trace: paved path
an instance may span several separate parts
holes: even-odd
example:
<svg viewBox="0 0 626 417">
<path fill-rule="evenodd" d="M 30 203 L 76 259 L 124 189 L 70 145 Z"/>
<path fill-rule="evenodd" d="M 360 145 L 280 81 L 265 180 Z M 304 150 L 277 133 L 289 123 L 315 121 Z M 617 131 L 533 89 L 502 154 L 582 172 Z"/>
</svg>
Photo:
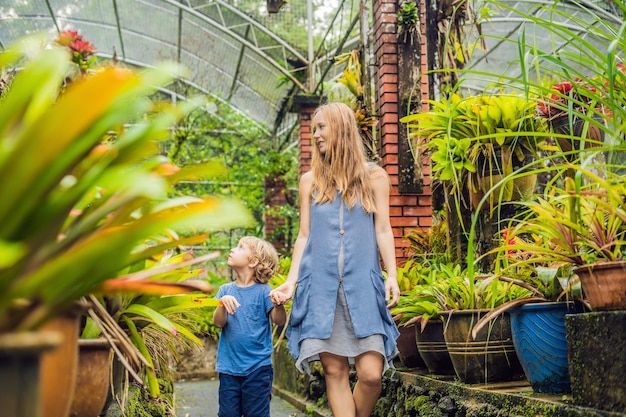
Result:
<svg viewBox="0 0 626 417">
<path fill-rule="evenodd" d="M 179 382 L 175 383 L 176 403 L 176 409 L 177 417 L 216 417 L 218 410 L 218 389 L 219 383 L 217 379 L 209 379 L 211 380 L 189 381 Z M 271 417 L 304 417 L 307 415 L 300 411 L 277 395 L 273 395 L 270 407 L 270 411 Z"/>
</svg>

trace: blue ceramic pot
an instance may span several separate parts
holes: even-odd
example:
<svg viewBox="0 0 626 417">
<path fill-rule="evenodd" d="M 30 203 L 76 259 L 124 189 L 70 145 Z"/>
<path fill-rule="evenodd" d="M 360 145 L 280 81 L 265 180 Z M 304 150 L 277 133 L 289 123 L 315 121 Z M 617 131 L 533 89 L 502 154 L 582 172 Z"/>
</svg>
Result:
<svg viewBox="0 0 626 417">
<path fill-rule="evenodd" d="M 513 345 L 526 376 L 535 392 L 544 393 L 566 393 L 570 391 L 570 379 L 568 367 L 568 354 L 566 338 L 565 316 L 571 303 L 563 302 L 546 302 L 522 305 L 510 311 Z"/>
</svg>

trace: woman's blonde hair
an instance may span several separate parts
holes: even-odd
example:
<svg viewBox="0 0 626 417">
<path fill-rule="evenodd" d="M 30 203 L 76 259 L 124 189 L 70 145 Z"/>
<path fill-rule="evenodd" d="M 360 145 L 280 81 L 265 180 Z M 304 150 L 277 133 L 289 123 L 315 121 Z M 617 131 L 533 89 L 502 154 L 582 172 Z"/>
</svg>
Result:
<svg viewBox="0 0 626 417">
<path fill-rule="evenodd" d="M 255 281 L 259 283 L 267 283 L 276 273 L 279 260 L 278 253 L 272 244 L 262 239 L 252 236 L 245 236 L 240 239 L 240 243 L 247 245 L 250 249 L 253 258 L 258 261 L 258 263 L 255 268 Z"/>
<path fill-rule="evenodd" d="M 319 113 L 323 115 L 328 133 L 325 138 L 326 142 L 326 149 L 325 156 L 321 154 L 316 143 L 313 147 L 312 166 L 313 182 L 312 193 L 315 203 L 320 204 L 335 200 L 337 189 L 342 193 L 342 198 L 349 208 L 353 207 L 359 199 L 366 212 L 375 212 L 375 205 L 373 192 L 369 179 L 369 172 L 366 155 L 353 109 L 342 103 L 327 103 L 317 108 L 314 113 L 313 118 Z"/>
</svg>

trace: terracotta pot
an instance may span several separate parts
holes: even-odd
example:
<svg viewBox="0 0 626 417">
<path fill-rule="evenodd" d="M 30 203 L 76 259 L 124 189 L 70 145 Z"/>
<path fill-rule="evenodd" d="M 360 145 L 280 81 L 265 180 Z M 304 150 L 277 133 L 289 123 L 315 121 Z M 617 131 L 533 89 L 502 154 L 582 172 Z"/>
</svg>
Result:
<svg viewBox="0 0 626 417">
<path fill-rule="evenodd" d="M 415 336 L 415 325 L 411 325 L 409 326 L 399 326 L 400 335 L 397 340 L 397 346 L 399 353 L 399 357 L 401 362 L 404 367 L 410 368 L 427 367 L 419 354 Z"/>
<path fill-rule="evenodd" d="M 456 374 L 462 382 L 472 384 L 510 381 L 524 375 L 514 348 L 511 333 L 510 318 L 506 313 L 495 318 L 478 333 L 476 339 L 472 339 L 471 334 L 473 327 L 482 315 L 486 314 L 490 310 L 460 310 L 442 313 L 444 318 L 444 337 Z"/>
<path fill-rule="evenodd" d="M 51 320 L 41 328 L 45 330 L 58 331 L 62 336 L 63 340 L 57 348 L 43 354 L 41 360 L 41 401 L 44 412 L 43 417 L 67 417 L 69 413 L 69 408 L 72 401 L 76 379 L 76 372 L 78 360 L 78 345 L 80 318 L 83 310 L 76 309 Z"/>
<path fill-rule="evenodd" d="M 569 152 L 581 148 L 580 139 L 587 139 L 583 145 L 584 149 L 588 149 L 594 147 L 599 147 L 604 139 L 604 131 L 593 123 L 588 124 L 586 135 L 583 138 L 583 131 L 586 120 L 575 117 L 571 120 L 571 124 L 568 116 L 563 116 L 551 121 L 552 127 L 555 133 L 571 136 L 569 138 L 559 137 L 555 138 L 558 145 L 563 152 Z M 598 116 L 594 115 L 593 118 L 601 123 L 602 119 Z"/>
<path fill-rule="evenodd" d="M 0 335 L 0 388 L 0 397 L 1 413 L 3 417 L 41 417 L 43 408 L 40 399 L 41 384 L 40 377 L 40 358 L 43 353 L 57 347 L 62 341 L 61 333 L 51 331 L 39 331 L 37 332 L 25 332 L 4 334 Z"/>
<path fill-rule="evenodd" d="M 614 261 L 580 266 L 574 270 L 580 279 L 582 289 L 589 304 L 592 310 L 626 310 L 626 261 Z"/>
<path fill-rule="evenodd" d="M 69 417 L 98 417 L 101 413 L 106 402 L 109 391 L 113 351 L 107 339 L 101 338 L 97 339 L 79 339 L 79 355 L 77 373 L 76 385 L 70 409 Z"/>
</svg>

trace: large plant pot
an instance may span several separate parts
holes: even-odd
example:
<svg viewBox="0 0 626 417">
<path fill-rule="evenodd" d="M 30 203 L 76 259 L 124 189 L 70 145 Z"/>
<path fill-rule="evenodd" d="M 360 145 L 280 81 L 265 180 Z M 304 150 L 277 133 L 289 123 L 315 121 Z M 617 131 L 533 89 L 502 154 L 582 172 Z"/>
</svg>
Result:
<svg viewBox="0 0 626 417">
<path fill-rule="evenodd" d="M 399 326 L 400 335 L 397 340 L 397 349 L 398 347 L 400 361 L 403 366 L 409 368 L 416 368 L 420 367 L 425 368 L 426 366 L 419 353 L 417 346 L 415 335 L 415 325 L 411 325 L 409 326 Z"/>
<path fill-rule="evenodd" d="M 79 354 L 76 383 L 73 399 L 70 408 L 70 417 L 96 417 L 100 415 L 106 402 L 110 386 L 113 351 L 108 340 L 101 338 L 96 339 L 79 339 Z"/>
<path fill-rule="evenodd" d="M 589 123 L 586 134 L 583 136 L 585 120 L 577 117 L 573 117 L 570 124 L 570 118 L 566 115 L 550 121 L 554 132 L 563 135 L 567 135 L 570 137 L 557 137 L 556 141 L 560 148 L 564 152 L 569 152 L 583 148 L 587 149 L 600 146 L 604 139 L 604 131 L 593 123 Z M 592 117 L 601 123 L 602 119 L 597 114 Z M 581 144 L 581 139 L 585 140 L 584 144 Z M 571 156 L 566 159 L 572 159 Z"/>
<path fill-rule="evenodd" d="M 520 160 L 510 147 L 502 148 L 494 145 L 492 155 L 488 158 L 481 155 L 478 159 L 476 165 L 477 172 L 468 177 L 469 196 L 471 207 L 475 209 L 488 210 L 502 201 L 519 201 L 533 194 L 537 183 L 537 175 L 528 173 L 512 178 L 497 186 L 499 182 L 508 176 L 508 172 L 518 171 L 533 160 L 533 155 L 528 151 L 524 151 L 524 159 Z M 479 207 L 480 200 L 489 192 L 488 200 L 483 205 Z"/>
<path fill-rule="evenodd" d="M 579 314 L 567 315 L 565 319 L 568 350 L 570 363 L 571 389 L 573 402 L 577 405 L 626 414 L 626 311 L 603 311 Z"/>
<path fill-rule="evenodd" d="M 561 302 L 547 302 L 541 303 L 526 304 L 510 310 L 511 327 L 514 347 L 524 372 L 534 391 L 540 393 L 566 393 L 570 391 L 570 384 L 568 355 L 566 338 L 565 317 L 573 303 Z"/>
<path fill-rule="evenodd" d="M 609 310 L 626 310 L 626 261 L 616 261 L 586 265 L 576 268 L 574 271 L 580 279 L 582 289 L 589 304 L 592 310 L 598 310 L 602 311 Z"/>
<path fill-rule="evenodd" d="M 415 336 L 419 353 L 425 364 L 428 369 L 429 373 L 437 375 L 455 375 L 454 367 L 449 354 L 444 337 L 443 328 L 443 322 L 439 320 L 433 320 L 428 322 L 422 332 L 420 327 L 416 326 L 415 331 Z"/>
<path fill-rule="evenodd" d="M 43 417 L 40 397 L 41 386 L 40 377 L 40 357 L 44 352 L 57 347 L 61 341 L 61 334 L 51 331 L 41 331 L 37 332 L 25 332 L 4 334 L 0 335 L 0 388 L 0 404 L 1 410 L 0 414 L 4 417 Z"/>
<path fill-rule="evenodd" d="M 42 408 L 45 412 L 43 417 L 67 417 L 74 393 L 78 358 L 78 345 L 80 318 L 82 311 L 75 310 L 54 318 L 43 326 L 43 330 L 58 331 L 62 336 L 62 341 L 58 347 L 42 355 L 41 362 L 41 398 Z"/>
<path fill-rule="evenodd" d="M 443 313 L 445 325 L 444 330 L 444 336 L 447 348 L 457 376 L 462 382 L 471 384 L 499 382 L 514 380 L 524 375 L 513 345 L 509 315 L 506 313 L 495 318 L 478 333 L 476 339 L 472 339 L 471 332 L 477 321 L 490 310 L 459 310 L 461 311 L 447 312 Z"/>
</svg>

